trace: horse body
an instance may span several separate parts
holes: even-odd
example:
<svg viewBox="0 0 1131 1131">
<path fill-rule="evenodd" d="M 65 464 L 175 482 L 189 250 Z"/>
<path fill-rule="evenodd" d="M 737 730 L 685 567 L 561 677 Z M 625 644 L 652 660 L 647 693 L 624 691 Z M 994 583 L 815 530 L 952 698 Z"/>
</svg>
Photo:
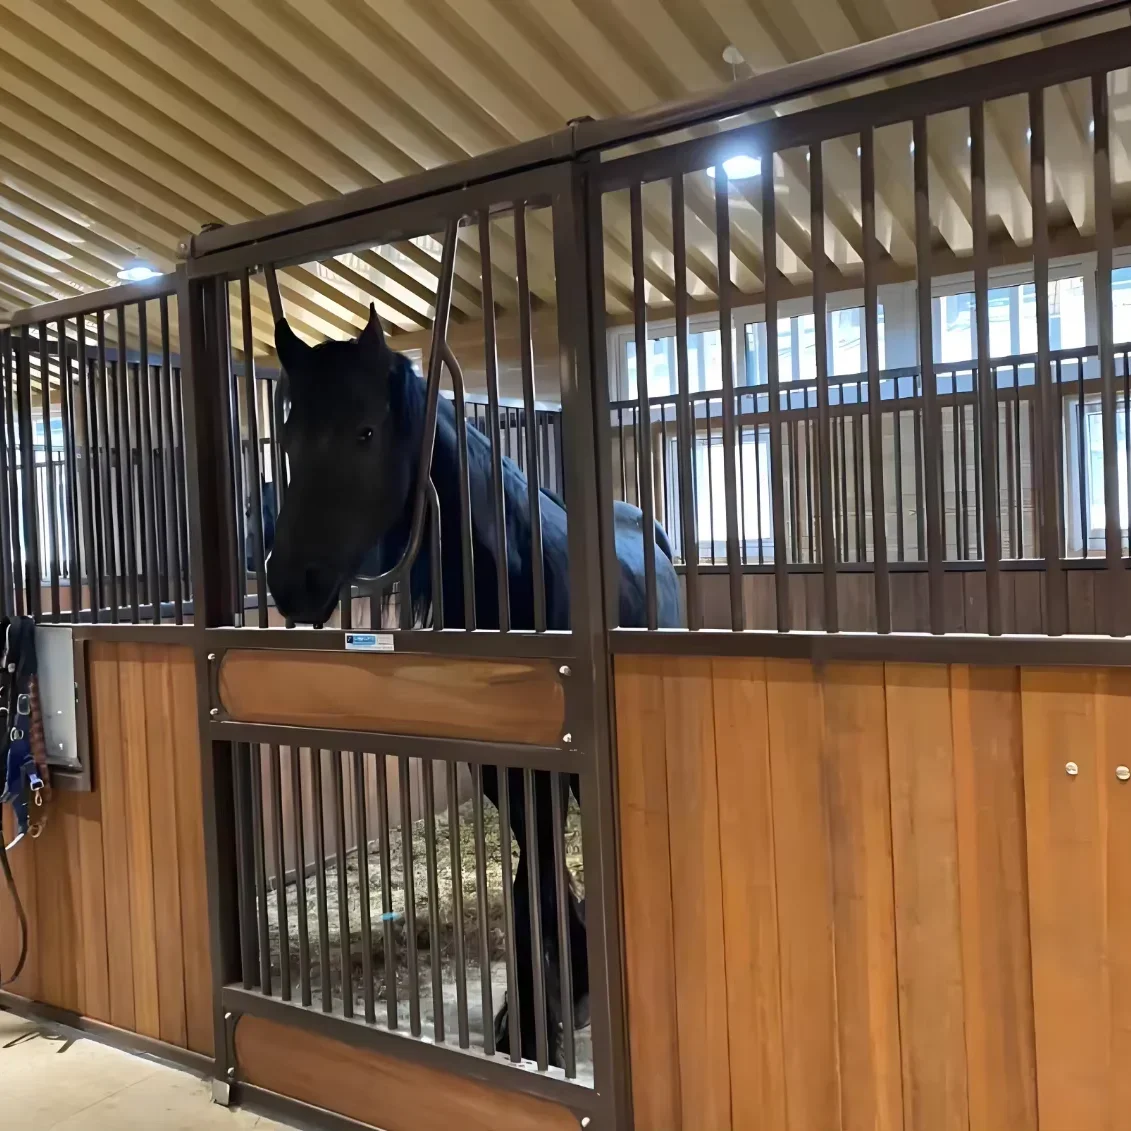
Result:
<svg viewBox="0 0 1131 1131">
<path fill-rule="evenodd" d="M 424 427 L 426 386 L 407 358 L 388 350 L 375 315 L 359 341 L 306 348 L 281 321 L 276 336 L 287 377 L 320 382 L 322 398 L 341 397 L 343 412 L 330 415 L 308 400 L 305 425 L 312 431 L 295 445 L 303 451 L 277 521 L 274 550 L 268 565 L 269 584 L 281 612 L 303 622 L 324 620 L 342 584 L 356 574 L 383 572 L 398 563 L 409 540 L 416 459 Z M 557 920 L 558 885 L 554 866 L 553 777 L 546 771 L 532 773 L 534 829 L 529 828 L 524 770 L 506 773 L 510 825 L 521 855 L 513 886 L 516 980 L 522 1056 L 535 1058 L 534 960 L 530 929 L 534 899 L 541 911 L 547 1036 L 551 1063 L 559 1063 L 561 960 Z M 433 576 L 440 575 L 444 627 L 469 627 L 464 590 L 456 412 L 452 403 L 441 397 L 431 475 L 440 503 L 440 570 L 433 570 L 431 539 L 427 536 L 411 569 L 408 587 L 415 623 L 430 623 L 434 612 Z M 474 576 L 474 626 L 480 629 L 500 628 L 496 522 L 490 439 L 468 424 L 467 452 Z M 513 460 L 502 458 L 506 546 L 506 575 L 511 629 L 535 629 L 534 578 L 528 480 Z M 564 503 L 545 490 L 539 493 L 547 630 L 570 628 L 567 519 Z M 620 624 L 645 625 L 643 516 L 637 508 L 617 502 L 613 524 L 620 579 Z M 387 455 L 380 471 L 393 486 L 366 499 L 367 477 L 379 473 L 367 455 L 359 460 L 352 508 L 329 494 L 350 481 L 348 436 L 358 428 L 358 416 L 376 421 Z M 588 971 L 583 904 L 567 883 L 566 901 L 575 1022 L 582 1025 L 587 1015 Z M 673 628 L 681 623 L 678 583 L 666 534 L 657 526 L 655 556 L 658 624 Z M 495 1019 L 496 1048 L 507 1050 L 511 1002 L 508 998 Z M 499 773 L 492 767 L 483 767 L 483 791 L 497 808 L 500 802 Z M 296 427 L 302 427 L 303 399 L 294 400 L 285 428 L 289 450 Z M 578 776 L 557 775 L 561 801 L 580 792 Z M 537 885 L 530 883 L 530 849 L 538 853 Z M 373 509 L 387 512 L 374 522 Z M 359 356 L 340 352 L 352 346 Z"/>
</svg>

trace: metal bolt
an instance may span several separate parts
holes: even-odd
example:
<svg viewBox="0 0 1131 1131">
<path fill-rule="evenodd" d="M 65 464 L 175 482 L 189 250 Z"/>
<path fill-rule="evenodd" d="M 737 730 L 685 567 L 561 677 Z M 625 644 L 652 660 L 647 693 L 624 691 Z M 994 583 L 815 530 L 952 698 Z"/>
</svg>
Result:
<svg viewBox="0 0 1131 1131">
<path fill-rule="evenodd" d="M 564 744 L 568 744 L 572 743 L 572 735 L 569 731 L 562 735 L 562 741 Z"/>
<path fill-rule="evenodd" d="M 1131 779 L 1131 769 L 1124 765 L 1120 765 L 1116 769 L 1115 773 L 1118 780 L 1125 782 Z"/>
<path fill-rule="evenodd" d="M 227 1022 L 232 1020 L 233 1014 L 229 1011 L 230 1012 L 225 1012 L 224 1016 L 224 1020 Z"/>
<path fill-rule="evenodd" d="M 1068 776 L 1073 777 L 1078 775 L 1079 771 L 1078 765 L 1072 761 L 1068 761 L 1065 766 L 1065 770 Z"/>
<path fill-rule="evenodd" d="M 214 662 L 216 659 L 216 653 L 209 653 L 206 659 L 210 662 Z"/>
<path fill-rule="evenodd" d="M 571 674 L 571 668 L 567 665 L 562 665 L 559 669 L 559 674 L 564 677 L 569 677 Z"/>
<path fill-rule="evenodd" d="M 230 1081 L 235 1081 L 236 1071 L 235 1067 L 230 1067 L 227 1071 L 227 1076 Z"/>
<path fill-rule="evenodd" d="M 580 1125 L 582 1129 L 588 1128 L 591 1123 L 590 1117 L 586 1116 L 582 1118 Z"/>
<path fill-rule="evenodd" d="M 219 708 L 214 707 L 210 709 L 210 716 L 214 718 L 218 717 L 219 713 Z"/>
</svg>

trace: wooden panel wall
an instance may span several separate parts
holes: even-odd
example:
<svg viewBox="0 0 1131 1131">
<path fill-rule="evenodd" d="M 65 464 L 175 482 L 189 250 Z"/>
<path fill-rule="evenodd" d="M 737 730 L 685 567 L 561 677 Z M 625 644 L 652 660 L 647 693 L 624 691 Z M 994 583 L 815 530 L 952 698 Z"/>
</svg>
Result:
<svg viewBox="0 0 1131 1131">
<path fill-rule="evenodd" d="M 31 958 L 12 992 L 200 1053 L 212 1054 L 212 1002 L 195 674 L 191 649 L 177 646 L 91 643 L 89 670 L 95 793 L 56 793 L 47 828 L 41 838 L 20 844 L 11 858 L 31 922 Z M 0 890 L 0 969 L 10 969 L 17 941 L 6 891 Z"/>
<path fill-rule="evenodd" d="M 636 1131 L 707 1131 L 771 1127 L 794 1131 L 1079 1131 L 1129 1125 L 1131 1038 L 1131 786 L 1116 779 L 1115 766 L 1131 762 L 1131 672 L 706 659 L 617 657 L 616 690 L 627 967 Z"/>
</svg>

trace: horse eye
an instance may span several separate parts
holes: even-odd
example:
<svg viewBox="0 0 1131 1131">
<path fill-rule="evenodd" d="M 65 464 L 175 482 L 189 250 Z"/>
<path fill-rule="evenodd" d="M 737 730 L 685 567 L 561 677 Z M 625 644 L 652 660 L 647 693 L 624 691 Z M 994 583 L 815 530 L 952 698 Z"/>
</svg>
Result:
<svg viewBox="0 0 1131 1131">
<path fill-rule="evenodd" d="M 362 444 L 367 444 L 372 440 L 373 434 L 373 428 L 365 426 L 358 430 L 358 441 Z"/>
</svg>

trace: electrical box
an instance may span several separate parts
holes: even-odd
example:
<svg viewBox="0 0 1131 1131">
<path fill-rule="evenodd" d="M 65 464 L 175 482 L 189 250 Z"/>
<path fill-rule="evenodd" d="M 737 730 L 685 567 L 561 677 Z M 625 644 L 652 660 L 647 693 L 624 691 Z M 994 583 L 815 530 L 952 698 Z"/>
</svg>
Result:
<svg viewBox="0 0 1131 1131">
<path fill-rule="evenodd" d="M 39 694 L 44 726 L 48 761 L 54 786 L 61 789 L 90 790 L 92 782 L 90 760 L 84 641 L 76 638 L 72 626 L 37 624 L 35 634 Z"/>
</svg>

